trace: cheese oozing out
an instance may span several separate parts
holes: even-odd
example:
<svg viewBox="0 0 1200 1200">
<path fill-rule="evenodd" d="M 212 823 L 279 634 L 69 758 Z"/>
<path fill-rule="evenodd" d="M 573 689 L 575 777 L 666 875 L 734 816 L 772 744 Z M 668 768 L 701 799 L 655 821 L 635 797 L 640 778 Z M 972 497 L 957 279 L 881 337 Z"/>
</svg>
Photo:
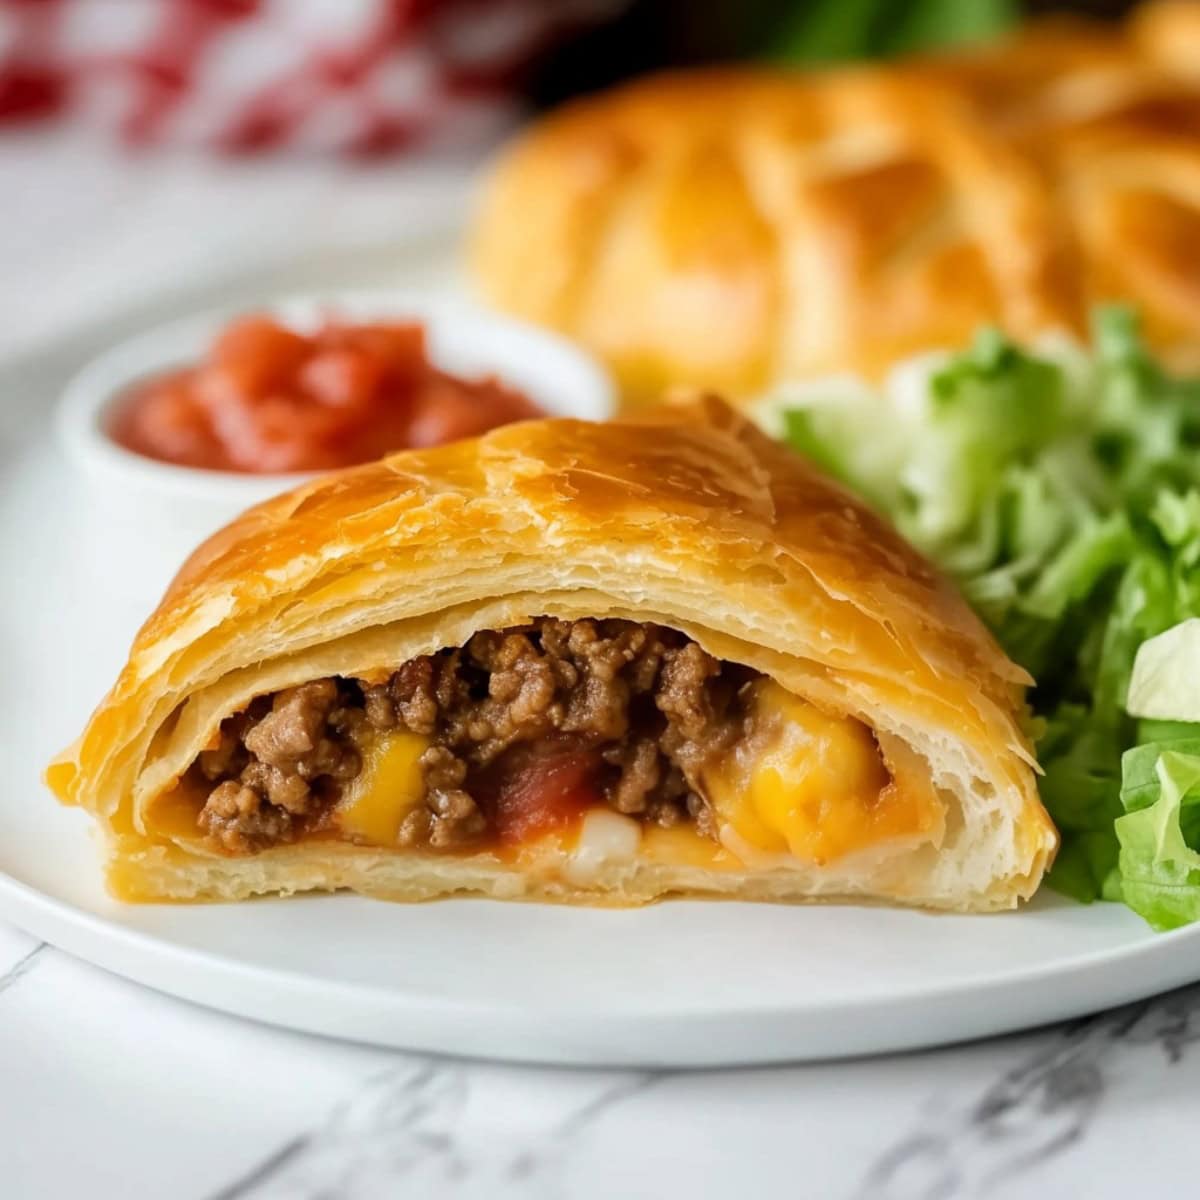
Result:
<svg viewBox="0 0 1200 1200">
<path fill-rule="evenodd" d="M 821 866 L 852 852 L 894 838 L 910 837 L 932 827 L 941 815 L 927 812 L 924 798 L 894 781 L 875 737 L 866 725 L 850 717 L 831 715 L 766 678 L 751 686 L 751 735 L 730 755 L 707 772 L 704 783 L 721 825 L 723 843 L 744 857 L 746 847 L 775 857 L 788 856 L 807 864 Z"/>
</svg>

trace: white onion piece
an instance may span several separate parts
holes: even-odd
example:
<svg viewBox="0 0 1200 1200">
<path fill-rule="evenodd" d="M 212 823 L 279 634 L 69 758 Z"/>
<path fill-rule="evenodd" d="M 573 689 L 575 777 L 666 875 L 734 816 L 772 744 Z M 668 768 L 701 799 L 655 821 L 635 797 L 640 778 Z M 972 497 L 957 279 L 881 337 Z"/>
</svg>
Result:
<svg viewBox="0 0 1200 1200">
<path fill-rule="evenodd" d="M 593 881 L 598 871 L 603 867 L 613 863 L 627 863 L 634 859 L 639 848 L 641 829 L 638 821 L 605 808 L 597 808 L 588 812 L 583 819 L 577 845 L 569 857 L 564 873 L 569 880 L 582 885 Z"/>
</svg>

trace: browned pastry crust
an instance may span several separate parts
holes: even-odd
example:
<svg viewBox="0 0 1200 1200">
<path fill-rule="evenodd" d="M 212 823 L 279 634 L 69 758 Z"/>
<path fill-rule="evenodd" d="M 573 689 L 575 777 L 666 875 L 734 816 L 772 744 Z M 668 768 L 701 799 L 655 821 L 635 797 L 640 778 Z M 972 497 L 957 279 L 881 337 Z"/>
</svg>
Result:
<svg viewBox="0 0 1200 1200">
<path fill-rule="evenodd" d="M 877 517 L 716 400 L 649 415 L 644 422 L 597 425 L 555 419 L 509 426 L 483 437 L 334 474 L 251 510 L 197 550 L 138 635 L 125 668 L 77 743 L 47 770 L 56 795 L 93 812 L 107 838 L 110 884 L 128 898 L 239 898 L 259 892 L 347 887 L 369 894 L 415 899 L 461 891 L 629 903 L 676 891 L 792 900 L 849 896 L 967 910 L 1010 906 L 1036 888 L 1057 841 L 1034 788 L 1030 751 L 1018 723 L 1024 675 L 1004 655 L 954 591 Z M 824 864 L 745 863 L 742 869 L 711 871 L 685 863 L 637 860 L 581 888 L 562 878 L 553 848 L 517 861 L 331 842 L 295 842 L 240 859 L 220 855 L 189 829 L 157 827 L 151 810 L 213 738 L 220 721 L 259 695 L 328 675 L 364 676 L 540 615 L 648 620 L 680 630 L 714 656 L 746 665 L 829 712 L 862 721 L 918 764 L 945 817 L 925 837 Z"/>
<path fill-rule="evenodd" d="M 677 383 L 713 386 L 743 395 L 777 380 L 854 368 L 874 373 L 909 351 L 960 344 L 982 322 L 995 322 L 1021 338 L 1052 330 L 1081 333 L 1092 303 L 1123 298 L 1143 308 L 1152 340 L 1178 359 L 1191 359 L 1200 327 L 1200 20 L 1193 4 L 1168 2 L 1144 6 L 1124 30 L 1069 22 L 1041 24 L 985 50 L 866 69 L 810 74 L 753 69 L 661 75 L 571 105 L 538 123 L 504 154 L 487 182 L 471 241 L 471 262 L 479 286 L 491 303 L 574 335 L 608 360 L 635 401 Z"/>
</svg>

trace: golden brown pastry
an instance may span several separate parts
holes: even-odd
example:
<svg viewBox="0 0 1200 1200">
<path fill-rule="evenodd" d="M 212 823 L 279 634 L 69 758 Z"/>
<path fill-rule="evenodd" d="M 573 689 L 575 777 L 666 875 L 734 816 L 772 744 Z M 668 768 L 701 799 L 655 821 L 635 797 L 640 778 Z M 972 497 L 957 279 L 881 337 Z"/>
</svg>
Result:
<svg viewBox="0 0 1200 1200">
<path fill-rule="evenodd" d="M 250 511 L 195 552 L 135 641 L 128 664 L 77 743 L 47 770 L 56 795 L 93 812 L 106 836 L 109 885 L 120 898 L 194 900 L 341 888 L 406 901 L 459 893 L 632 904 L 674 893 L 774 900 L 856 897 L 969 911 L 1009 907 L 1036 889 L 1057 841 L 1035 791 L 1030 750 L 1017 723 L 1025 675 L 1008 661 L 954 591 L 878 518 L 722 404 L 712 399 L 648 416 L 643 423 L 531 422 L 327 477 Z"/>
<path fill-rule="evenodd" d="M 606 358 L 635 402 L 679 383 L 719 387 L 741 396 L 780 380 L 856 368 L 872 375 L 911 351 L 961 344 L 985 321 L 1025 339 L 1050 330 L 1080 333 L 1093 303 L 1122 298 L 1143 307 L 1151 339 L 1179 361 L 1191 360 L 1200 334 L 1200 20 L 1192 4 L 1160 3 L 1141 8 L 1127 30 L 1063 22 L 1039 25 L 985 50 L 877 67 L 812 74 L 754 69 L 661 75 L 574 103 L 535 125 L 502 156 L 484 189 L 469 248 L 473 271 L 484 297 L 501 308 L 564 330 Z"/>
</svg>

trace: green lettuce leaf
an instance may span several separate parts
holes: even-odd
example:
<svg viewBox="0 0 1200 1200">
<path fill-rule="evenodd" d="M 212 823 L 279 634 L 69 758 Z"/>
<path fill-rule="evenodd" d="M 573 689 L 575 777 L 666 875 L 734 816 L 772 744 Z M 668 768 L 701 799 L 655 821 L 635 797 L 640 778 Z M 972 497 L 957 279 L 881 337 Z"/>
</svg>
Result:
<svg viewBox="0 0 1200 1200">
<path fill-rule="evenodd" d="M 809 0 L 802 4 L 780 6 L 782 14 L 766 45 L 769 55 L 786 62 L 829 62 L 860 58 L 907 54 L 939 47 L 987 40 L 1013 27 L 1020 20 L 1020 6 L 1013 0 L 910 0 L 900 5 L 891 0 Z"/>
<path fill-rule="evenodd" d="M 1171 929 L 1200 919 L 1200 853 L 1196 852 L 1200 831 L 1200 739 L 1173 743 L 1169 750 L 1152 743 L 1127 752 L 1127 782 L 1121 794 L 1127 812 L 1114 823 L 1120 845 L 1119 868 L 1123 901 L 1157 930 Z"/>
<path fill-rule="evenodd" d="M 1147 853 L 1167 854 L 1167 843 L 1136 836 L 1148 819 L 1138 814 L 1175 803 L 1186 843 L 1194 800 L 1186 788 L 1171 802 L 1156 770 L 1171 740 L 1125 713 L 1133 661 L 1142 642 L 1200 613 L 1200 380 L 1172 378 L 1144 350 L 1132 312 L 1115 307 L 1096 313 L 1091 350 L 1065 345 L 1037 352 L 1017 346 L 995 331 L 983 331 L 967 350 L 924 365 L 900 367 L 885 387 L 823 398 L 816 392 L 779 396 L 784 437 L 891 517 L 900 532 L 949 572 L 1010 655 L 1039 681 L 1030 699 L 1042 731 L 1038 743 L 1044 801 L 1064 836 L 1062 849 L 1050 884 L 1082 900 L 1122 898 L 1157 925 L 1167 919 L 1145 901 L 1156 871 Z"/>
</svg>

